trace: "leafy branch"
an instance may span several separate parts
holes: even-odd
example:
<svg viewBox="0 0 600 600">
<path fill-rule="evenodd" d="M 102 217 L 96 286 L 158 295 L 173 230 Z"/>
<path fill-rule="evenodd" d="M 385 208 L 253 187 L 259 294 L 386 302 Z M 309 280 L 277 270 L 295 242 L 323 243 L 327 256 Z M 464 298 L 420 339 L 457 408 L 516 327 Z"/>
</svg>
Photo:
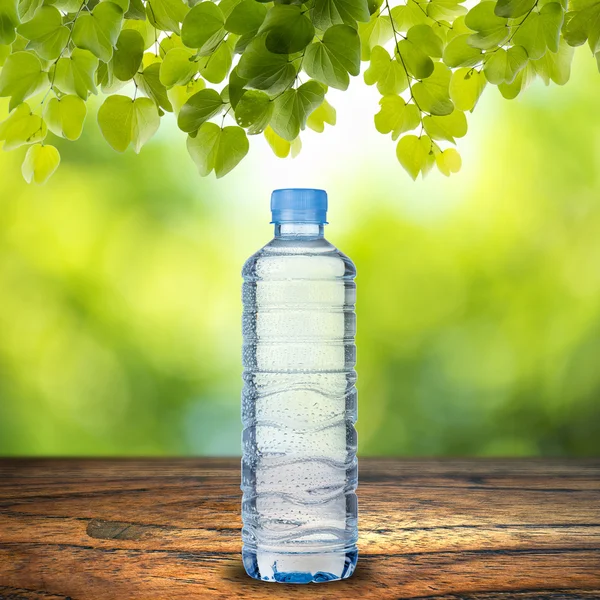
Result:
<svg viewBox="0 0 600 600">
<path fill-rule="evenodd" d="M 27 147 L 22 173 L 28 181 L 44 182 L 61 162 L 57 148 L 47 143 L 49 133 L 73 141 L 81 136 L 90 95 L 105 94 L 97 119 L 103 137 L 120 153 L 131 147 L 138 153 L 157 130 L 165 113 L 173 113 L 186 136 L 188 150 L 202 176 L 214 171 L 220 178 L 236 166 L 249 151 L 249 136 L 263 134 L 279 158 L 300 152 L 300 134 L 308 127 L 319 133 L 336 122 L 336 111 L 326 99 L 329 88 L 345 90 L 362 69 L 366 85 L 375 85 L 381 95 L 379 110 L 374 117 L 376 130 L 395 141 L 398 160 L 413 179 L 435 166 L 447 176 L 462 166 L 455 142 L 467 133 L 467 114 L 473 111 L 486 85 L 496 85 L 506 99 L 517 97 L 536 77 L 562 85 L 568 81 L 574 47 L 587 43 L 600 64 L 600 0 L 547 0 L 483 0 L 468 9 L 461 0 L 405 0 L 392 6 L 389 0 L 308 0 L 290 4 L 239 0 L 0 0 L 0 97 L 9 98 L 9 115 L 0 125 L 0 141 L 6 151 Z"/>
</svg>

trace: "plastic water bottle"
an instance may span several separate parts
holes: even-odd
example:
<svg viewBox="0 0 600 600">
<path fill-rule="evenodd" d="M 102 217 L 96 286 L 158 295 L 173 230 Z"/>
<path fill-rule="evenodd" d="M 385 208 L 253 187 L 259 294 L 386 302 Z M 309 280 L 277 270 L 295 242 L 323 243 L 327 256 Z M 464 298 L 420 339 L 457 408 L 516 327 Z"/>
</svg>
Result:
<svg viewBox="0 0 600 600">
<path fill-rule="evenodd" d="M 270 202 L 276 237 L 244 263 L 243 272 L 243 387 L 242 398 L 243 442 L 242 477 L 243 503 L 243 562 L 249 576 L 266 581 L 305 583 L 345 579 L 353 573 L 357 560 L 357 471 L 355 422 L 357 417 L 355 322 L 356 271 L 353 262 L 324 238 L 328 195 L 321 189 L 284 189 L 274 191 Z"/>
</svg>

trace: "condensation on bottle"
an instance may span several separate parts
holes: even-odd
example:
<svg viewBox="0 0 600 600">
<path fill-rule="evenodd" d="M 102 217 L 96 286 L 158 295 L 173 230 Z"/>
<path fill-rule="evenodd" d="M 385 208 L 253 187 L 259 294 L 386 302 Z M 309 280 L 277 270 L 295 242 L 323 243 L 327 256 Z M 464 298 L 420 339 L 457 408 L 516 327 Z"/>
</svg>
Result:
<svg viewBox="0 0 600 600">
<path fill-rule="evenodd" d="M 357 418 L 356 363 L 355 268 L 352 261 L 324 238 L 328 197 L 323 190 L 305 189 L 274 190 L 271 200 L 272 220 L 276 236 L 243 265 L 243 390 L 242 395 L 243 447 L 242 470 L 243 563 L 250 577 L 270 582 L 309 583 L 350 578 L 357 561 L 357 440 L 355 424 Z"/>
</svg>

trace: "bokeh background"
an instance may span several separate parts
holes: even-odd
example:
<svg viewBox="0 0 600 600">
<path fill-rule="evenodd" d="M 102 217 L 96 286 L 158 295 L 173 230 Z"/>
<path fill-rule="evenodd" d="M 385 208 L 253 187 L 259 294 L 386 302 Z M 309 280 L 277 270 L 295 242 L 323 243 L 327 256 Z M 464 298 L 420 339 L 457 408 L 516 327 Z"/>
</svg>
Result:
<svg viewBox="0 0 600 600">
<path fill-rule="evenodd" d="M 436 172 L 414 184 L 396 162 L 394 143 L 372 127 L 379 95 L 356 79 L 347 93 L 331 93 L 339 123 L 322 134 L 304 133 L 302 153 L 295 160 L 274 158 L 263 138 L 253 142 L 249 156 L 226 179 L 200 178 L 186 152 L 184 136 L 168 119 L 141 154 L 118 155 L 101 139 L 94 117 L 88 119 L 83 138 L 75 144 L 59 143 L 62 166 L 45 187 L 27 186 L 19 175 L 22 152 L 0 154 L 0 455 L 234 455 L 240 453 L 240 269 L 245 259 L 272 237 L 268 207 L 272 188 L 296 186 L 324 187 L 331 197 L 327 237 L 355 260 L 358 270 L 359 441 L 362 455 L 600 455 L 600 76 L 587 50 L 578 50 L 571 81 L 565 88 L 536 84 L 515 101 L 504 101 L 495 88 L 486 90 L 469 123 L 471 132 L 458 145 L 464 160 L 461 173 L 447 180 Z"/>
</svg>

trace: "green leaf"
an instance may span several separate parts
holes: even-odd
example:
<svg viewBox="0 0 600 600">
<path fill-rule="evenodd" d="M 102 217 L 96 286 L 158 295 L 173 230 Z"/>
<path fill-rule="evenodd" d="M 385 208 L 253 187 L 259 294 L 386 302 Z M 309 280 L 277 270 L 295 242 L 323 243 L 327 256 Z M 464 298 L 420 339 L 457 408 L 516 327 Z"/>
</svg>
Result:
<svg viewBox="0 0 600 600">
<path fill-rule="evenodd" d="M 32 19 L 35 15 L 38 10 L 43 4 L 43 0 L 20 0 L 18 3 L 18 21 L 16 18 L 14 26 L 16 26 L 19 22 L 24 23 Z M 2 2 L 0 2 L 0 15 L 2 12 Z M 14 5 L 17 2 L 12 2 L 8 4 Z M 0 26 L 0 30 L 2 29 Z"/>
<path fill-rule="evenodd" d="M 129 19 L 124 21 L 123 26 L 123 30 L 133 30 L 138 32 L 143 37 L 143 48 L 146 49 L 150 48 L 155 42 L 155 34 L 158 35 L 153 26 L 146 20 L 137 20 Z"/>
<path fill-rule="evenodd" d="M 113 2 L 105 1 L 98 4 L 90 14 L 80 14 L 73 26 L 72 39 L 76 46 L 90 51 L 102 61 L 107 62 L 112 58 L 113 48 L 116 44 L 123 20 L 123 13 L 120 7 Z"/>
<path fill-rule="evenodd" d="M 188 151 L 195 163 L 201 176 L 206 176 L 214 169 L 217 178 L 221 178 L 234 168 L 244 157 L 248 153 L 249 145 L 246 134 L 242 128 L 233 126 L 222 129 L 217 125 L 212 123 L 204 123 L 200 128 L 196 137 L 188 137 L 187 143 Z"/>
<path fill-rule="evenodd" d="M 451 70 L 445 65 L 441 63 L 435 63 L 434 71 L 431 76 L 413 85 L 412 91 L 416 102 L 420 109 L 433 115 L 437 115 L 441 116 L 450 114 L 453 111 L 454 107 L 449 95 L 449 85 L 451 74 Z"/>
<path fill-rule="evenodd" d="M 490 57 L 486 62 L 484 68 L 485 78 L 491 83 L 497 85 L 504 83 L 512 83 L 518 72 L 526 66 L 528 59 L 527 51 L 521 46 L 513 46 L 507 51 L 502 48 L 498 48 L 495 52 L 491 53 Z"/>
<path fill-rule="evenodd" d="M 315 32 L 313 24 L 304 14 L 300 6 L 296 5 L 275 4 L 267 13 L 259 31 L 262 35 L 266 33 L 265 44 L 269 51 L 276 54 L 291 54 L 303 50 L 313 39 Z"/>
<path fill-rule="evenodd" d="M 536 77 L 536 73 L 532 62 L 528 62 L 525 68 L 519 72 L 512 83 L 504 83 L 499 85 L 498 88 L 504 98 L 509 99 L 513 99 L 531 83 Z"/>
<path fill-rule="evenodd" d="M 243 95 L 237 104 L 235 111 L 235 118 L 238 125 L 248 130 L 248 134 L 257 134 L 262 132 L 269 123 L 274 107 L 274 103 L 266 93 L 260 91 L 248 90 Z"/>
<path fill-rule="evenodd" d="M 129 81 L 138 71 L 142 62 L 144 51 L 144 40 L 142 36 L 138 31 L 131 29 L 124 29 L 120 34 L 118 38 L 116 48 L 112 59 L 114 76 L 121 81 Z"/>
<path fill-rule="evenodd" d="M 427 169 L 427 163 L 430 161 L 429 156 L 431 152 L 431 140 L 426 136 L 418 137 L 414 135 L 408 135 L 401 138 L 397 145 L 396 151 L 397 159 L 414 181 L 420 173 Z"/>
<path fill-rule="evenodd" d="M 215 152 L 214 164 L 214 168 L 217 179 L 222 177 L 234 168 L 245 156 L 249 149 L 249 144 L 245 133 L 243 129 L 239 127 L 230 126 L 222 129 L 218 145 Z"/>
<path fill-rule="evenodd" d="M 414 104 L 408 104 L 399 96 L 392 95 L 382 97 L 379 103 L 381 108 L 374 118 L 376 130 L 383 134 L 392 133 L 392 139 L 395 140 L 403 133 L 411 130 L 417 127 L 420 122 L 420 112 Z"/>
<path fill-rule="evenodd" d="M 554 53 L 558 51 L 560 35 L 564 19 L 564 11 L 561 5 L 557 2 L 551 2 L 544 5 L 540 11 L 540 20 L 546 44 L 549 50 Z"/>
<path fill-rule="evenodd" d="M 160 124 L 160 118 L 156 104 L 150 98 L 138 97 L 133 103 L 133 109 L 132 132 L 131 136 L 134 150 L 138 154 L 142 147 L 151 139 L 158 129 Z"/>
<path fill-rule="evenodd" d="M 529 56 L 532 60 L 541 58 L 546 51 L 546 43 L 543 28 L 542 29 L 539 13 L 533 11 L 516 32 L 513 39 L 515 44 L 522 45 L 526 50 Z"/>
<path fill-rule="evenodd" d="M 75 94 L 86 101 L 90 91 L 96 95 L 97 91 L 94 79 L 99 63 L 98 59 L 89 51 L 76 48 L 72 52 L 70 58 L 63 58 L 59 59 L 55 67 L 54 78 L 54 86 L 66 94 Z"/>
<path fill-rule="evenodd" d="M 404 64 L 409 73 L 416 79 L 421 79 L 430 76 L 434 68 L 434 64 L 430 57 L 422 51 L 419 46 L 407 39 L 399 42 L 397 46 L 397 53 L 399 58 L 399 62 Z"/>
<path fill-rule="evenodd" d="M 274 108 L 271 122 L 271 126 L 276 133 L 283 138 L 291 142 L 299 135 L 299 132 L 305 128 L 307 119 L 310 113 L 314 111 L 324 100 L 324 90 L 322 86 L 315 81 L 308 81 L 296 89 L 291 89 L 285 92 L 274 101 Z"/>
<path fill-rule="evenodd" d="M 145 6 L 141 0 L 130 0 L 129 5 L 124 14 L 125 18 L 128 19 L 135 20 L 139 22 L 146 22 L 146 13 Z"/>
<path fill-rule="evenodd" d="M 160 68 L 160 82 L 167 88 L 177 85 L 186 85 L 198 71 L 198 66 L 194 59 L 194 52 L 186 48 L 172 48 L 166 54 Z"/>
<path fill-rule="evenodd" d="M 462 165 L 461 157 L 457 151 L 453 148 L 449 148 L 441 152 L 437 153 L 435 156 L 435 161 L 440 172 L 446 176 L 450 176 L 450 174 L 459 172 Z"/>
<path fill-rule="evenodd" d="M 370 15 L 377 13 L 380 9 L 383 3 L 383 0 L 368 0 L 368 8 Z"/>
<path fill-rule="evenodd" d="M 533 12 L 529 15 L 523 24 L 514 35 L 514 43 L 521 45 L 526 49 L 530 59 L 536 60 L 542 57 L 545 53 L 547 47 L 554 52 L 558 50 L 558 41 L 563 20 L 564 14 L 561 6 L 556 1 L 545 5 L 539 13 Z"/>
<path fill-rule="evenodd" d="M 17 11 L 17 0 L 0 0 L 0 44 L 12 44 L 16 37 L 15 29 L 19 23 L 19 17 Z"/>
<path fill-rule="evenodd" d="M 371 53 L 371 60 L 369 68 L 364 72 L 364 80 L 367 85 L 372 85 L 376 83 L 378 91 L 383 95 L 389 95 L 398 94 L 405 90 L 408 85 L 408 81 L 405 70 L 399 62 L 391 59 L 387 51 L 379 46 L 375 46 Z"/>
<path fill-rule="evenodd" d="M 147 68 L 153 64 L 161 64 L 162 60 L 160 50 L 160 45 L 159 48 L 159 54 L 158 56 L 152 52 L 145 52 L 142 59 L 142 70 Z M 141 74 L 139 71 L 137 75 Z"/>
<path fill-rule="evenodd" d="M 4 65 L 0 71 L 0 97 L 11 97 L 9 105 L 9 110 L 13 109 L 26 99 L 36 93 L 47 84 L 47 75 L 42 69 L 42 65 L 39 59 L 34 55 L 28 52 L 16 52 L 8 57 Z"/>
<path fill-rule="evenodd" d="M 149 21 L 153 26 L 162 31 L 170 31 L 179 35 L 180 29 L 180 23 L 185 19 L 189 9 L 181 0 L 147 0 L 146 5 L 146 15 Z"/>
<path fill-rule="evenodd" d="M 460 68 L 453 72 L 451 78 L 449 88 L 450 97 L 457 109 L 464 111 L 472 111 L 477 103 L 486 85 L 486 79 L 482 72 L 468 68 Z"/>
<path fill-rule="evenodd" d="M 212 89 L 204 89 L 191 96 L 188 100 L 181 108 L 178 117 L 178 125 L 181 130 L 185 132 L 192 133 L 199 129 L 202 124 L 222 111 L 224 104 L 219 93 Z"/>
<path fill-rule="evenodd" d="M 584 13 L 587 11 L 582 11 L 576 12 L 572 11 L 566 13 L 562 30 L 563 35 L 565 39 L 570 45 L 575 47 L 584 44 L 588 37 L 589 20 Z M 600 3 L 598 3 L 598 12 L 600 16 Z"/>
<path fill-rule="evenodd" d="M 219 6 L 226 20 L 230 15 L 234 9 L 242 0 L 220 0 Z M 189 3 L 192 7 L 198 3 L 196 0 L 189 0 Z"/>
<path fill-rule="evenodd" d="M 12 54 L 19 51 L 26 51 L 27 49 L 28 40 L 18 34 L 17 35 L 15 41 L 9 46 Z"/>
<path fill-rule="evenodd" d="M 499 17 L 510 18 L 516 18 L 526 14 L 533 8 L 536 3 L 536 0 L 498 0 L 495 8 L 495 12 Z"/>
<path fill-rule="evenodd" d="M 599 0 L 569 0 L 568 4 L 571 10 L 576 11 L 580 11 L 590 7 L 595 4 Z"/>
<path fill-rule="evenodd" d="M 420 24 L 414 26 L 409 29 L 406 35 L 407 40 L 412 43 L 429 57 L 437 58 L 441 58 L 443 54 L 443 41 L 435 32 L 432 27 L 426 24 Z"/>
<path fill-rule="evenodd" d="M 233 59 L 232 40 L 228 39 L 227 42 L 223 43 L 209 56 L 200 60 L 199 65 L 200 74 L 208 81 L 215 84 L 223 81 L 227 76 L 231 68 Z"/>
<path fill-rule="evenodd" d="M 37 184 L 42 184 L 46 182 L 56 170 L 60 163 L 60 155 L 58 150 L 53 146 L 49 145 L 35 144 L 28 149 L 22 167 L 22 174 L 27 183 L 35 182 Z"/>
<path fill-rule="evenodd" d="M 123 153 L 132 142 L 135 152 L 139 153 L 141 148 L 154 134 L 158 128 L 160 121 L 156 105 L 150 98 L 138 98 L 134 100 L 126 96 L 115 95 L 107 97 L 98 112 L 98 123 L 103 135 L 112 148 Z"/>
<path fill-rule="evenodd" d="M 322 103 L 315 110 L 310 113 L 306 123 L 309 128 L 318 133 L 322 133 L 324 131 L 326 123 L 332 126 L 336 125 L 336 110 L 325 98 Z"/>
<path fill-rule="evenodd" d="M 174 113 L 178 115 L 182 106 L 191 96 L 205 88 L 205 83 L 200 77 L 197 80 L 189 82 L 186 86 L 174 86 L 167 91 L 168 97 L 172 105 Z"/>
<path fill-rule="evenodd" d="M 120 7 L 124 15 L 127 12 L 129 8 L 129 4 L 130 0 L 108 0 Z M 91 9 L 94 5 L 95 0 L 93 0 L 90 7 Z M 101 2 L 107 0 L 98 0 Z M 89 0 L 88 0 L 88 4 L 90 3 Z"/>
<path fill-rule="evenodd" d="M 52 5 L 59 10 L 64 13 L 69 13 L 76 14 L 83 4 L 83 0 L 50 0 L 46 3 Z M 89 0 L 87 5 L 90 10 L 95 6 L 95 0 Z M 22 22 L 25 22 L 25 19 L 22 19 Z M 35 2 L 38 0 L 32 0 Z"/>
<path fill-rule="evenodd" d="M 455 18 L 467 13 L 467 9 L 460 4 L 461 0 L 431 0 L 427 6 L 427 12 L 428 16 L 437 21 L 441 21 L 452 22 Z"/>
<path fill-rule="evenodd" d="M 225 29 L 230 32 L 241 35 L 258 31 L 264 20 L 267 13 L 267 8 L 255 0 L 243 0 L 237 4 L 225 22 Z"/>
<path fill-rule="evenodd" d="M 471 38 L 470 34 L 464 34 L 456 37 L 450 41 L 444 49 L 443 60 L 445 64 L 452 68 L 459 67 L 471 67 L 480 63 L 482 59 L 483 54 L 481 50 L 470 45 L 467 41 Z"/>
<path fill-rule="evenodd" d="M 431 25 L 433 21 L 428 16 L 420 3 L 414 0 L 407 0 L 406 4 L 394 7 L 391 12 L 397 30 L 402 31 L 407 31 L 414 26 L 422 24 L 426 24 Z"/>
<path fill-rule="evenodd" d="M 600 2 L 596 2 L 588 6 L 577 11 L 567 13 L 564 20 L 563 33 L 565 40 L 572 46 L 579 46 L 589 39 L 590 48 L 595 55 L 599 49 L 600 39 Z M 573 8 L 573 2 L 571 2 L 571 8 Z"/>
<path fill-rule="evenodd" d="M 565 40 L 561 40 L 559 46 L 558 53 L 547 52 L 541 59 L 532 62 L 536 72 L 547 86 L 550 80 L 559 85 L 564 85 L 569 80 L 572 60 L 573 59 L 574 49 L 567 44 Z"/>
<path fill-rule="evenodd" d="M 291 143 L 277 135 L 269 125 L 264 132 L 264 136 L 275 155 L 279 158 L 286 158 L 290 153 Z"/>
<path fill-rule="evenodd" d="M 185 46 L 180 36 L 176 34 L 172 34 L 167 37 L 163 38 L 159 43 L 159 55 L 162 60 L 170 50 L 174 48 L 184 48 Z"/>
<path fill-rule="evenodd" d="M 241 54 L 245 51 L 248 46 L 255 38 L 257 34 L 257 31 L 251 31 L 240 36 L 237 40 L 233 51 L 237 54 Z"/>
<path fill-rule="evenodd" d="M 275 94 L 282 92 L 294 81 L 297 72 L 295 64 L 289 61 L 286 55 L 270 53 L 265 46 L 265 41 L 263 35 L 252 41 L 242 56 L 237 66 L 237 74 L 248 81 L 248 86 Z"/>
<path fill-rule="evenodd" d="M 347 89 L 349 82 L 349 74 L 356 76 L 360 71 L 360 41 L 357 32 L 347 25 L 334 25 L 325 32 L 322 40 L 309 45 L 306 51 L 303 64 L 306 73 L 311 77 L 329 86 L 343 90 Z"/>
<path fill-rule="evenodd" d="M 53 32 L 42 38 L 30 41 L 27 48 L 35 51 L 40 58 L 47 60 L 55 60 L 60 56 L 66 45 L 69 37 L 69 28 L 62 26 L 54 30 Z"/>
<path fill-rule="evenodd" d="M 468 42 L 471 46 L 485 50 L 495 48 L 503 44 L 510 37 L 510 30 L 506 19 L 497 16 L 494 11 L 496 4 L 495 2 L 485 1 L 474 6 L 468 13 L 465 18 L 465 25 L 469 28 L 477 32 L 469 37 Z"/>
<path fill-rule="evenodd" d="M 135 76 L 134 80 L 142 91 L 149 97 L 153 99 L 158 106 L 167 111 L 171 112 L 173 109 L 168 97 L 166 87 L 160 81 L 160 71 L 161 63 L 155 62 L 145 67 L 141 74 Z"/>
<path fill-rule="evenodd" d="M 376 46 L 384 46 L 393 36 L 393 31 L 389 16 L 383 16 L 373 15 L 370 22 L 366 24 L 360 23 L 358 28 L 359 36 L 361 43 L 361 60 L 370 60 L 372 49 Z"/>
<path fill-rule="evenodd" d="M 465 26 L 474 31 L 484 31 L 506 26 L 507 20 L 495 14 L 494 9 L 496 5 L 496 1 L 483 1 L 474 5 L 468 12 L 464 21 Z"/>
<path fill-rule="evenodd" d="M 183 21 L 181 33 L 183 43 L 190 48 L 198 48 L 200 55 L 206 55 L 211 53 L 224 38 L 226 34 L 224 26 L 225 20 L 223 13 L 217 5 L 210 1 L 205 1 L 198 4 L 192 8 Z"/>
<path fill-rule="evenodd" d="M 124 152 L 132 141 L 133 100 L 129 97 L 118 95 L 114 95 L 106 98 L 99 110 L 97 118 L 99 126 L 104 137 L 111 147 L 120 152 Z"/>
<path fill-rule="evenodd" d="M 30 41 L 27 47 L 34 50 L 40 58 L 47 60 L 54 60 L 59 57 L 66 45 L 69 37 L 69 29 L 62 25 L 62 15 L 54 6 L 42 6 L 31 20 L 17 28 L 18 33 Z"/>
<path fill-rule="evenodd" d="M 446 43 L 449 43 L 457 37 L 468 34 L 472 34 L 472 30 L 468 28 L 465 24 L 465 16 L 462 16 L 455 19 L 453 23 L 451 28 L 447 30 L 446 35 Z"/>
<path fill-rule="evenodd" d="M 221 134 L 221 128 L 217 125 L 213 123 L 204 123 L 199 129 L 195 137 L 188 136 L 187 141 L 187 148 L 190 155 L 196 165 L 201 176 L 207 176 L 214 168 L 216 151 L 218 147 Z"/>
<path fill-rule="evenodd" d="M 302 143 L 300 137 L 298 137 L 290 143 L 291 153 L 291 157 L 294 158 L 298 156 L 302 148 Z"/>
<path fill-rule="evenodd" d="M 467 132 L 467 121 L 463 112 L 455 109 L 451 114 L 444 116 L 428 116 L 424 117 L 423 122 L 424 129 L 431 138 L 437 140 L 444 140 L 455 144 L 455 138 L 460 138 L 465 136 Z"/>
<path fill-rule="evenodd" d="M 78 139 L 82 132 L 86 114 L 86 104 L 79 96 L 71 95 L 66 95 L 59 98 L 52 98 L 47 104 L 44 111 L 44 119 L 51 132 L 60 137 L 73 141 Z"/>
<path fill-rule="evenodd" d="M 28 40 L 34 40 L 42 37 L 52 32 L 62 25 L 62 17 L 60 12 L 53 6 L 46 5 L 41 7 L 33 18 L 17 27 L 17 32 L 22 36 Z"/>
<path fill-rule="evenodd" d="M 7 45 L 0 45 L 0 67 L 4 65 L 6 58 L 10 55 L 11 51 L 11 47 Z"/>
<path fill-rule="evenodd" d="M 13 150 L 21 146 L 41 141 L 46 137 L 47 129 L 45 124 L 39 116 L 32 113 L 28 103 L 22 103 L 11 112 L 7 119 L 0 123 L 0 141 L 4 142 L 3 147 L 5 151 Z"/>
<path fill-rule="evenodd" d="M 314 4 L 311 11 L 311 16 L 314 26 L 324 31 L 336 24 L 346 24 L 355 27 L 357 21 L 364 22 L 368 22 L 370 18 L 370 11 L 366 0 L 315 0 Z"/>
<path fill-rule="evenodd" d="M 231 72 L 229 78 L 228 88 L 229 98 L 230 103 L 233 109 L 235 109 L 244 92 L 245 92 L 245 87 L 247 83 L 247 80 L 239 76 L 237 68 L 234 68 Z"/>
<path fill-rule="evenodd" d="M 105 95 L 110 95 L 120 90 L 126 83 L 114 77 L 112 60 L 108 63 L 100 62 L 96 75 L 96 81 Z"/>
</svg>

